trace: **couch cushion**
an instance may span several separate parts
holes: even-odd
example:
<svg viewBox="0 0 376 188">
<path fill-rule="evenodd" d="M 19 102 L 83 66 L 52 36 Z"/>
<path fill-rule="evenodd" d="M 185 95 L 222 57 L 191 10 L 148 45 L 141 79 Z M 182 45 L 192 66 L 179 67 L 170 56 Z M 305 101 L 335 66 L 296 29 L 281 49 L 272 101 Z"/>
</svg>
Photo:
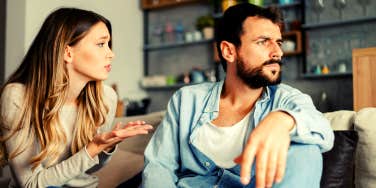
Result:
<svg viewBox="0 0 376 188">
<path fill-rule="evenodd" d="M 150 113 L 146 115 L 144 115 L 132 116 L 119 118 L 115 118 L 114 124 L 115 123 L 119 122 L 126 123 L 131 121 L 142 120 L 149 124 L 153 126 L 154 128 L 149 134 L 145 135 L 139 135 L 125 139 L 124 141 L 120 143 L 118 148 L 121 150 L 124 150 L 132 152 L 143 155 L 143 153 L 151 137 L 163 118 L 165 111 L 162 111 L 158 112 Z"/>
<path fill-rule="evenodd" d="M 357 131 L 352 130 L 345 131 L 334 131 L 335 137 L 333 149 L 323 154 L 323 172 L 321 180 L 321 188 L 350 188 L 354 187 L 354 162 L 356 147 L 358 139 Z"/>
<path fill-rule="evenodd" d="M 108 164 L 94 174 L 98 176 L 99 180 L 99 188 L 110 188 L 115 187 L 120 184 L 130 179 L 142 171 L 144 163 L 144 159 L 143 155 L 141 155 L 125 151 L 120 150 L 118 149 L 112 157 Z"/>
<path fill-rule="evenodd" d="M 363 108 L 356 114 L 355 121 L 355 130 L 358 131 L 359 136 L 359 140 L 356 153 L 355 162 L 355 183 L 357 188 L 367 188 L 376 187 L 376 126 L 376 108 Z"/>
<path fill-rule="evenodd" d="M 343 110 L 339 110 L 341 111 L 329 112 L 324 114 L 324 115 L 330 122 L 331 126 L 333 130 L 353 130 L 353 124 L 355 116 L 356 113 L 353 111 Z"/>
</svg>

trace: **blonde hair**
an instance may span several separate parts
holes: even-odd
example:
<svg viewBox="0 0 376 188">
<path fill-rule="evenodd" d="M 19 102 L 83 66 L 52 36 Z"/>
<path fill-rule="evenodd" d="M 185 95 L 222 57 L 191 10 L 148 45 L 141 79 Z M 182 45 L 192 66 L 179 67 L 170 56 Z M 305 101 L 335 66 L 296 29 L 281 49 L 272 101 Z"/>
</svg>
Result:
<svg viewBox="0 0 376 188">
<path fill-rule="evenodd" d="M 1 138 L 0 157 L 3 163 L 7 160 L 15 157 L 24 151 L 29 144 L 35 140 L 39 143 L 40 152 L 29 160 L 33 170 L 44 161 L 47 166 L 55 164 L 63 151 L 67 143 L 65 132 L 59 121 L 59 112 L 62 108 L 65 102 L 69 85 L 69 77 L 66 66 L 63 59 L 64 51 L 67 45 L 73 46 L 83 38 L 91 27 L 99 22 L 105 23 L 111 35 L 111 24 L 107 19 L 93 12 L 74 8 L 60 8 L 52 13 L 47 17 L 18 69 L 12 74 L 2 89 L 1 94 L 7 84 L 16 83 L 21 83 L 25 86 L 24 93 L 24 101 L 21 107 L 19 115 L 9 126 L 1 119 Z M 70 149 L 72 154 L 76 153 L 92 140 L 97 130 L 106 120 L 106 115 L 109 110 L 103 99 L 103 86 L 101 81 L 90 81 L 83 89 L 77 98 L 78 104 L 77 117 L 73 132 L 72 143 Z M 28 135 L 21 135 L 17 136 L 20 142 L 19 146 L 13 151 L 6 151 L 4 143 L 14 135 L 21 132 Z M 112 48 L 111 40 L 109 44 Z"/>
</svg>

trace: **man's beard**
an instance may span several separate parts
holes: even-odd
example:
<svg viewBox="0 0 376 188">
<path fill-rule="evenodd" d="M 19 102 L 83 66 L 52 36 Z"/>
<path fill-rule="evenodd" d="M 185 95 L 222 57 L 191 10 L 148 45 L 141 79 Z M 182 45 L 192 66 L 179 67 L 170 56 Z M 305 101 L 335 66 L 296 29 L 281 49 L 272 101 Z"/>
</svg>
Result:
<svg viewBox="0 0 376 188">
<path fill-rule="evenodd" d="M 276 79 L 274 81 L 273 79 L 268 77 L 263 71 L 263 66 L 270 64 L 276 63 L 282 66 L 282 64 L 281 60 L 269 60 L 265 62 L 261 65 L 257 67 L 247 70 L 244 65 L 244 60 L 243 62 L 240 58 L 236 64 L 237 68 L 237 74 L 245 84 L 247 84 L 250 88 L 255 89 L 256 89 L 267 86 L 274 85 L 281 83 L 281 71 L 273 71 L 272 73 L 273 75 L 278 74 Z"/>
</svg>

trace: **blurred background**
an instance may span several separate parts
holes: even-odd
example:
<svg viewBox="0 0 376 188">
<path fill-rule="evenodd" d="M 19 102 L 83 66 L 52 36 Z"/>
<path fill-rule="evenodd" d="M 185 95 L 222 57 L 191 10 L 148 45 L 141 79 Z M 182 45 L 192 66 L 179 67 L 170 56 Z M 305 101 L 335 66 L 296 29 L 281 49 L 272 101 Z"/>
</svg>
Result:
<svg viewBox="0 0 376 188">
<path fill-rule="evenodd" d="M 215 82 L 225 77 L 215 52 L 213 28 L 217 19 L 221 17 L 224 10 L 237 3 L 246 2 L 266 7 L 273 6 L 280 8 L 285 18 L 283 29 L 284 42 L 283 47 L 284 54 L 283 82 L 297 88 L 311 96 L 316 106 L 320 111 L 325 112 L 343 109 L 353 110 L 353 49 L 372 47 L 376 47 L 376 1 L 366 0 L 126 0 L 98 0 L 94 1 L 80 0 L 0 0 L 0 64 L 1 84 L 16 69 L 46 16 L 52 11 L 59 7 L 74 7 L 96 11 L 110 20 L 113 26 L 113 49 L 116 55 L 113 64 L 113 68 L 107 83 L 115 88 L 119 96 L 118 116 L 128 116 L 164 110 L 171 95 L 182 86 L 204 82 Z"/>
</svg>

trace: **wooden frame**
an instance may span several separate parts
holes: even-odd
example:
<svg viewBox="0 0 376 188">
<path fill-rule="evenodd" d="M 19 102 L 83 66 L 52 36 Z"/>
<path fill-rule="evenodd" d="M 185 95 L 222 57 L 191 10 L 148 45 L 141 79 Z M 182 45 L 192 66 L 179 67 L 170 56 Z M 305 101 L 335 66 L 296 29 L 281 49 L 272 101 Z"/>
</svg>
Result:
<svg viewBox="0 0 376 188">
<path fill-rule="evenodd" d="M 282 36 L 284 40 L 291 40 L 295 42 L 296 46 L 295 45 L 295 50 L 291 52 L 284 52 L 284 56 L 290 56 L 297 55 L 302 53 L 302 35 L 300 31 L 298 31 L 294 30 L 296 31 L 291 31 L 282 33 Z"/>
<path fill-rule="evenodd" d="M 371 48 L 353 49 L 352 54 L 353 76 L 353 97 L 354 101 L 353 105 L 355 112 L 365 107 L 376 107 L 376 46 Z"/>
</svg>

